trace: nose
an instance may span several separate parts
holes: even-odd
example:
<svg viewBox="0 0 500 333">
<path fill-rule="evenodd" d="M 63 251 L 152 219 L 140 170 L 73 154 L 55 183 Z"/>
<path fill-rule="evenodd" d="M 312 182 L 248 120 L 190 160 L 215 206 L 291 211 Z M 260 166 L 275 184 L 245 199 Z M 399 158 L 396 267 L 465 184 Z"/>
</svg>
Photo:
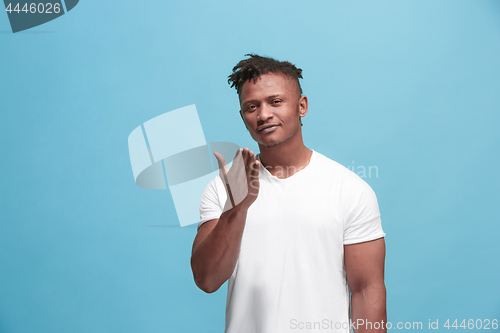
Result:
<svg viewBox="0 0 500 333">
<path fill-rule="evenodd" d="M 271 119 L 273 115 L 272 111 L 271 106 L 267 105 L 267 103 L 263 103 L 263 104 L 260 109 L 259 112 L 257 119 L 258 123 L 265 123 L 270 117 Z"/>
</svg>

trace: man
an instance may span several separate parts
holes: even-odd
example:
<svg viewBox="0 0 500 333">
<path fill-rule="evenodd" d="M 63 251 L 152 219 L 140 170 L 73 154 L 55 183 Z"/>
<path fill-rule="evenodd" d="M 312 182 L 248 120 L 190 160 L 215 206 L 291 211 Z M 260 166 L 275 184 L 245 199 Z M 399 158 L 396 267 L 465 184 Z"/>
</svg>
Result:
<svg viewBox="0 0 500 333">
<path fill-rule="evenodd" d="M 205 292 L 212 293 L 229 279 L 226 312 L 226 333 L 246 333 L 315 332 L 322 331 L 349 332 L 351 327 L 357 332 L 385 332 L 386 313 L 384 275 L 385 246 L 376 196 L 365 182 L 348 169 L 304 145 L 301 130 L 301 119 L 308 112 L 308 98 L 302 94 L 299 81 L 302 71 L 290 63 L 250 54 L 250 58 L 241 61 L 234 68 L 229 80 L 238 92 L 242 119 L 251 136 L 258 144 L 260 152 L 257 156 L 247 148 L 240 150 L 247 182 L 246 195 L 239 203 L 235 203 L 226 179 L 225 162 L 220 154 L 215 153 L 221 167 L 221 175 L 209 183 L 203 195 L 200 209 L 201 219 L 194 242 L 191 262 L 195 283 Z M 349 326 L 349 318 L 358 325 Z"/>
</svg>

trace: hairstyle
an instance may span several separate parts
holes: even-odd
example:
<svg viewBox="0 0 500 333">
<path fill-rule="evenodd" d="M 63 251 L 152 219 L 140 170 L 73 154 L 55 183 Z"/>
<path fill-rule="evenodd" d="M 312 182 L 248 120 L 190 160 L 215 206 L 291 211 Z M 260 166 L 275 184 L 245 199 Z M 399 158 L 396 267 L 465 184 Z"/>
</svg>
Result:
<svg viewBox="0 0 500 333">
<path fill-rule="evenodd" d="M 255 82 L 259 76 L 269 73 L 281 73 L 293 79 L 297 82 L 301 96 L 302 94 L 302 89 L 299 82 L 299 78 L 302 78 L 302 69 L 297 68 L 296 66 L 287 61 L 279 61 L 269 57 L 264 57 L 254 54 L 247 54 L 244 56 L 251 56 L 249 58 L 242 60 L 232 69 L 233 73 L 228 76 L 228 83 L 237 90 L 238 96 L 241 92 L 241 89 L 244 83 L 250 79 L 251 79 Z"/>
</svg>

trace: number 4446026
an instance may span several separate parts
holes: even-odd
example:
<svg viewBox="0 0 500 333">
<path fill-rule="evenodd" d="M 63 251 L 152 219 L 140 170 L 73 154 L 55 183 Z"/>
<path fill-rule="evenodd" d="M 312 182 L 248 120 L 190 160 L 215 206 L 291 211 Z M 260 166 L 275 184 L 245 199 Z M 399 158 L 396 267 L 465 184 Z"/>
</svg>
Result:
<svg viewBox="0 0 500 333">
<path fill-rule="evenodd" d="M 49 3 L 44 4 L 42 3 L 32 3 L 28 6 L 26 2 L 22 8 L 21 9 L 19 3 L 16 4 L 14 8 L 12 8 L 12 3 L 9 3 L 7 7 L 6 6 L 6 11 L 10 13 L 14 12 L 21 13 L 19 12 L 30 13 L 56 13 L 56 14 L 60 12 L 61 8 L 60 3 L 53 3 L 55 4 Z"/>
<path fill-rule="evenodd" d="M 467 320 L 465 319 L 459 324 L 458 325 L 458 320 L 456 318 L 450 326 L 450 319 L 448 319 L 443 326 L 447 328 L 448 329 L 452 328 L 459 329 L 457 328 L 470 329 L 497 329 L 498 327 L 498 320 L 496 319 L 491 320 L 489 319 L 483 319 L 485 320 L 477 319 L 478 320 L 471 319 Z"/>
</svg>

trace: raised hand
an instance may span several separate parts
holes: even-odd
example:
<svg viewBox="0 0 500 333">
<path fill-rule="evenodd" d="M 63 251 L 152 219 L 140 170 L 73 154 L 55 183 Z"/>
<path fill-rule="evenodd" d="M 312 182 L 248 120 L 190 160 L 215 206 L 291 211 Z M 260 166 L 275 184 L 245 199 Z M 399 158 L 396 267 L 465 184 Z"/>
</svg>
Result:
<svg viewBox="0 0 500 333">
<path fill-rule="evenodd" d="M 214 154 L 217 159 L 219 166 L 219 174 L 226 188 L 227 198 L 223 211 L 224 212 L 240 204 L 247 208 L 255 201 L 258 195 L 260 185 L 259 180 L 259 174 L 260 162 L 255 159 L 255 154 L 247 148 L 237 150 L 231 169 L 228 169 L 224 158 L 219 152 L 215 151 Z"/>
</svg>

